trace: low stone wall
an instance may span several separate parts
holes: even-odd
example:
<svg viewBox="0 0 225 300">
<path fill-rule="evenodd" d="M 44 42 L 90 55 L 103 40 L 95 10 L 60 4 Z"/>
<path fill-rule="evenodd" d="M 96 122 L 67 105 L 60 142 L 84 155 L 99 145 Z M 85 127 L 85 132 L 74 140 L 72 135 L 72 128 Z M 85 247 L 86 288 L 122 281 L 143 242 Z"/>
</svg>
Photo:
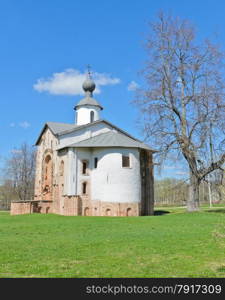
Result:
<svg viewBox="0 0 225 300">
<path fill-rule="evenodd" d="M 52 202 L 50 201 L 17 201 L 15 202 L 11 202 L 11 206 L 10 213 L 12 215 L 26 214 L 35 213 L 52 213 Z"/>
<path fill-rule="evenodd" d="M 29 201 L 25 202 L 25 201 L 21 202 L 11 202 L 11 206 L 10 213 L 12 215 L 27 214 L 31 213 L 31 202 Z"/>
</svg>

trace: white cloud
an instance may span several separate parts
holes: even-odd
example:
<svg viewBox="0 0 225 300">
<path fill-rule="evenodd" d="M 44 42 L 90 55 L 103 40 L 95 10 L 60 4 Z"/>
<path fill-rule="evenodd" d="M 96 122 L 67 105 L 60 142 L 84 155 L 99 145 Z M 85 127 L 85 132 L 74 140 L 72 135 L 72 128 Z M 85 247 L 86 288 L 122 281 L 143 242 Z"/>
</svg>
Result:
<svg viewBox="0 0 225 300">
<path fill-rule="evenodd" d="M 84 92 L 82 88 L 82 85 L 86 78 L 86 73 L 80 73 L 80 71 L 75 69 L 66 69 L 65 71 L 58 73 L 53 73 L 52 77 L 38 79 L 36 83 L 33 86 L 34 89 L 40 92 L 47 92 L 54 95 L 83 95 Z M 96 86 L 95 93 L 98 94 L 101 92 L 101 86 L 112 85 L 120 83 L 120 79 L 111 77 L 111 75 L 103 73 L 98 73 L 93 73 L 93 78 L 95 82 Z"/>
<path fill-rule="evenodd" d="M 23 128 L 26 129 L 32 125 L 30 123 L 26 121 L 23 121 L 18 123 L 12 122 L 8 125 L 13 128 L 18 126 Z"/>
<path fill-rule="evenodd" d="M 28 121 L 22 121 L 24 122 L 20 122 L 19 125 L 21 127 L 25 129 L 28 129 L 26 128 L 30 127 L 30 123 L 26 122 Z"/>
<path fill-rule="evenodd" d="M 133 91 L 137 90 L 137 89 L 139 86 L 139 84 L 134 81 L 131 81 L 128 86 L 128 88 L 127 86 L 128 91 Z"/>
</svg>

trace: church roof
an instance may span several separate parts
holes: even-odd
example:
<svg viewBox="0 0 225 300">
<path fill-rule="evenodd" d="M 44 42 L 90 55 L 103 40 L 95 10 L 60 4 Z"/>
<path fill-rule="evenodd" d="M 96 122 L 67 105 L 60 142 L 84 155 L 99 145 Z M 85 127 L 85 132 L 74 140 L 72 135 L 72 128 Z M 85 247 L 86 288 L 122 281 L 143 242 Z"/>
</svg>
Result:
<svg viewBox="0 0 225 300">
<path fill-rule="evenodd" d="M 139 148 L 154 151 L 152 152 L 156 152 L 149 147 L 149 146 L 133 138 L 127 136 L 122 133 L 113 131 L 108 131 L 110 132 L 103 133 L 95 136 L 76 143 L 74 143 L 65 147 L 66 146 L 56 149 L 58 150 L 69 147 L 76 147 L 74 148 L 83 147 L 94 147 L 92 148 L 99 147 L 113 147 L 134 148 Z"/>
<path fill-rule="evenodd" d="M 46 128 L 49 128 L 55 136 L 58 136 L 66 134 L 88 127 L 93 126 L 99 123 L 104 123 L 110 126 L 119 132 L 112 131 L 98 135 L 83 141 L 67 146 L 68 147 L 116 147 L 114 146 L 123 147 L 128 147 L 141 148 L 149 150 L 153 152 L 158 152 L 152 149 L 147 145 L 132 136 L 125 131 L 114 125 L 108 121 L 101 119 L 88 124 L 80 125 L 64 123 L 51 122 L 47 122 L 44 126 L 35 144 L 38 145 L 42 135 Z M 61 147 L 57 150 L 62 149 Z"/>
<path fill-rule="evenodd" d="M 81 99 L 78 103 L 74 108 L 75 109 L 81 106 L 96 106 L 100 108 L 102 110 L 103 108 L 94 98 L 88 95 L 85 98 Z"/>
<path fill-rule="evenodd" d="M 37 146 L 43 133 L 47 127 L 50 129 L 55 136 L 58 136 L 70 133 L 77 130 L 91 126 L 92 126 L 99 123 L 104 123 L 116 129 L 130 137 L 133 138 L 132 136 L 123 130 L 114 125 L 108 121 L 107 121 L 103 119 L 99 119 L 101 120 L 94 121 L 94 122 L 82 125 L 71 124 L 65 123 L 51 122 L 47 122 L 44 126 L 35 144 Z"/>
<path fill-rule="evenodd" d="M 76 129 L 74 128 L 79 127 L 75 124 L 62 123 L 52 122 L 48 122 L 46 123 L 53 133 L 54 134 L 59 134 L 59 133 L 64 131 Z"/>
<path fill-rule="evenodd" d="M 36 141 L 35 145 L 39 145 L 38 144 L 40 140 L 42 135 L 46 129 L 47 128 L 49 128 L 53 134 L 57 136 L 61 132 L 68 131 L 68 130 L 70 131 L 76 128 L 78 126 L 75 124 L 62 123 L 54 122 L 47 122 L 42 129 L 40 134 L 37 140 Z"/>
</svg>

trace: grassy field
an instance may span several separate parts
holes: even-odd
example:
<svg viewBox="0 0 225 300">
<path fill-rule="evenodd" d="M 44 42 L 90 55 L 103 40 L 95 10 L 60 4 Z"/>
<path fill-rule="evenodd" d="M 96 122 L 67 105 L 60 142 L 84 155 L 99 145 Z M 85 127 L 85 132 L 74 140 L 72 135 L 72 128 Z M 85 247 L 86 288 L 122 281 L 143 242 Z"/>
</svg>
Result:
<svg viewBox="0 0 225 300">
<path fill-rule="evenodd" d="M 225 277 L 225 208 L 216 208 L 207 213 L 207 208 L 198 213 L 185 213 L 183 209 L 177 208 L 172 208 L 157 208 L 155 216 L 149 217 L 69 217 L 50 214 L 46 215 L 36 214 L 29 215 L 11 216 L 6 212 L 0 212 L 0 277 L 142 277 Z"/>
</svg>

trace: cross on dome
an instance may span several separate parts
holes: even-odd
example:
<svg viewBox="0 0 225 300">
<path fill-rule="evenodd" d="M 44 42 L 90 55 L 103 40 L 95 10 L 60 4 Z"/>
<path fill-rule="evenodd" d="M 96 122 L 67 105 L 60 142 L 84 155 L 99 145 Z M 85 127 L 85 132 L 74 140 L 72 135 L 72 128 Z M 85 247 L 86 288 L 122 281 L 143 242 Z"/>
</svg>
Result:
<svg viewBox="0 0 225 300">
<path fill-rule="evenodd" d="M 93 91 L 94 91 L 96 86 L 94 82 L 91 77 L 91 67 L 88 63 L 87 68 L 87 78 L 84 82 L 82 86 L 84 91 L 85 91 L 86 94 L 88 94 L 92 95 Z"/>
<path fill-rule="evenodd" d="M 91 67 L 89 63 L 87 66 L 87 78 L 90 79 L 91 79 Z"/>
</svg>

